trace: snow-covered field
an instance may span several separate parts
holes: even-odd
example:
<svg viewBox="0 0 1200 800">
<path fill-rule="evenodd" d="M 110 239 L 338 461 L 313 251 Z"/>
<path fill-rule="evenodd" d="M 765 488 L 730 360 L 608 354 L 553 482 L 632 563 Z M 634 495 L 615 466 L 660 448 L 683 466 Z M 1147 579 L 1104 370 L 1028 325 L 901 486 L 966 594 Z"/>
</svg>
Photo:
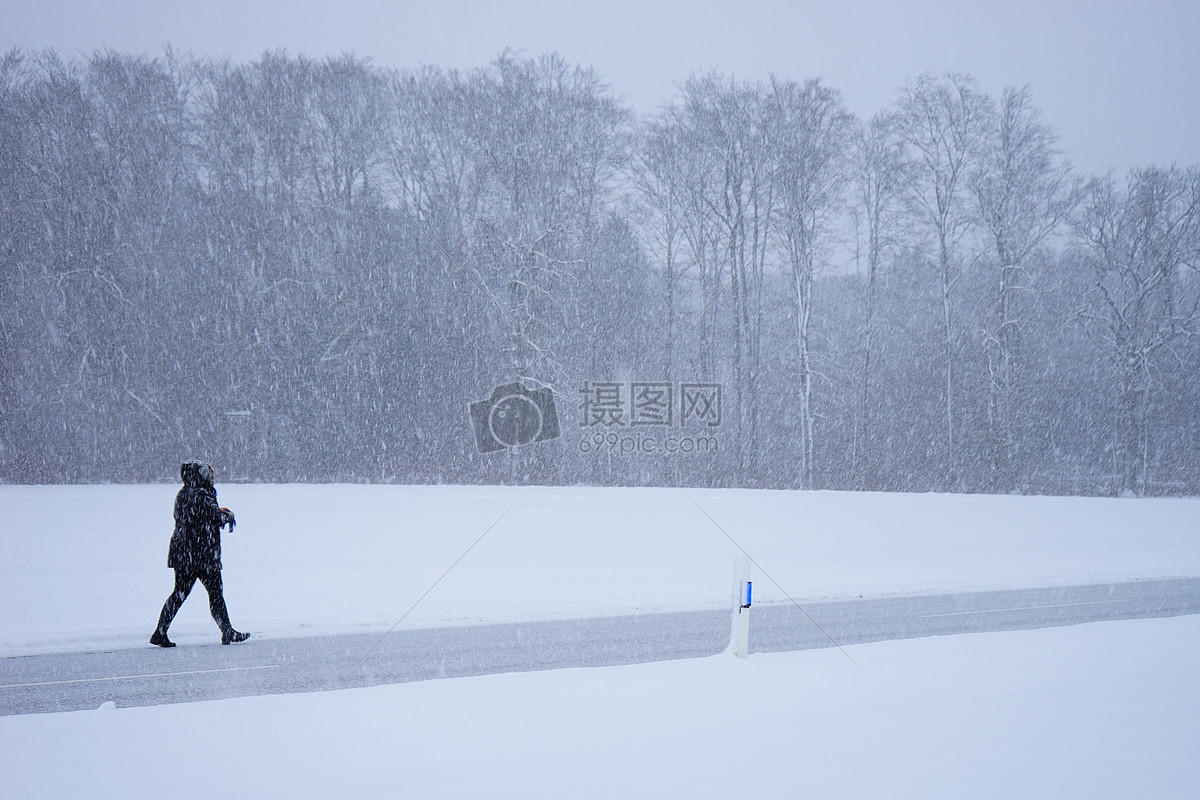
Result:
<svg viewBox="0 0 1200 800">
<path fill-rule="evenodd" d="M 9 797 L 443 797 L 579 797 L 1196 798 L 1200 787 L 1200 616 L 993 634 L 932 638 L 737 659 L 730 656 L 647 665 L 454 679 L 320 694 L 261 697 L 182 705 L 0 718 L 0 796 Z M 783 589 L 756 572 L 755 603 L 830 598 L 1200 576 L 1200 500 L 1141 500 L 632 489 L 218 485 L 221 502 L 237 511 L 239 527 L 225 542 L 226 587 L 234 623 L 261 636 L 387 629 L 475 542 L 479 542 L 401 624 L 417 626 L 728 607 L 736 540 Z M 9 655 L 93 647 L 144 646 L 171 580 L 164 564 L 174 486 L 9 487 L 0 487 L 0 654 Z M 211 642 L 217 635 L 199 587 L 171 631 L 180 644 Z"/>
<path fill-rule="evenodd" d="M 755 576 L 755 603 L 787 602 L 772 578 L 796 600 L 1065 585 L 1154 578 L 1200 576 L 1200 499 L 1116 499 L 649 489 L 250 485 L 218 484 L 219 500 L 237 513 L 238 528 L 224 539 L 225 593 L 235 625 L 263 637 L 387 630 L 488 530 L 492 529 L 403 621 L 404 628 L 728 607 L 737 541 L 766 572 Z M 0 655 L 144 646 L 173 580 L 165 564 L 176 485 L 0 487 Z M 176 642 L 211 642 L 216 633 L 200 586 L 171 628 Z"/>
<path fill-rule="evenodd" d="M 860 671 L 837 649 L 753 656 L 744 663 L 731 656 L 626 667 L 488 676 L 316 694 L 273 696 L 191 704 L 0 718 L 0 796 L 16 798 L 465 798 L 887 798 L 891 800 L 1053 798 L 1194 798 L 1200 795 L 1200 616 L 1009 633 L 933 638 L 847 647 Z"/>
</svg>

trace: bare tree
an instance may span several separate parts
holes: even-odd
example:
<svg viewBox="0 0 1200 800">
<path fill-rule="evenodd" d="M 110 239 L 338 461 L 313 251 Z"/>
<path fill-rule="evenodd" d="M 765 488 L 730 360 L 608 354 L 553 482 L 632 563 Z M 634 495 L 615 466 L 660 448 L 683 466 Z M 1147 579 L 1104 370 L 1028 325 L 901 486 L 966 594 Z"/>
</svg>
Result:
<svg viewBox="0 0 1200 800">
<path fill-rule="evenodd" d="M 610 95 L 593 71 L 571 67 L 555 55 L 527 61 L 507 53 L 471 78 L 470 87 L 475 124 L 467 133 L 481 194 L 470 225 L 480 249 L 479 264 L 490 271 L 479 277 L 500 301 L 503 321 L 508 328 L 507 359 L 514 378 L 550 386 L 564 371 L 549 324 L 559 320 L 565 329 L 573 317 L 568 305 L 572 290 L 581 289 L 587 276 L 585 253 L 589 239 L 597 234 L 600 204 L 612 190 L 616 172 L 625 165 L 622 134 L 629 115 Z"/>
<path fill-rule="evenodd" d="M 664 313 L 663 378 L 669 382 L 674 378 L 673 361 L 675 345 L 675 321 L 681 301 L 681 283 L 684 276 L 684 265 L 680 256 L 683 233 L 683 195 L 682 174 L 684 151 L 680 141 L 680 128 L 672 123 L 669 116 L 648 121 L 641 136 L 632 180 L 639 196 L 638 208 L 642 211 L 638 219 L 644 240 L 661 269 Z"/>
<path fill-rule="evenodd" d="M 852 207 L 856 218 L 865 228 L 865 304 L 862 337 L 863 359 L 855 421 L 851 465 L 856 474 L 871 439 L 871 416 L 869 412 L 873 360 L 875 348 L 877 306 L 881 261 L 903 241 L 902 224 L 905 215 L 910 165 L 906 159 L 904 143 L 897 133 L 897 119 L 893 111 L 876 115 L 854 135 L 859 152 L 855 159 L 853 173 L 855 189 Z"/>
<path fill-rule="evenodd" d="M 695 272 L 695 304 L 688 327 L 695 331 L 697 373 L 706 381 L 716 380 L 718 376 L 718 358 L 716 347 L 722 305 L 720 296 L 724 281 L 724 266 L 720 224 L 710 212 L 710 196 L 720 178 L 719 163 L 724 154 L 711 148 L 699 134 L 692 104 L 691 109 L 681 106 L 667 109 L 668 122 L 677 130 L 676 140 L 683 151 L 681 162 L 681 229 L 687 266 Z"/>
<path fill-rule="evenodd" d="M 714 225 L 716 237 L 713 255 L 720 266 L 713 276 L 726 275 L 712 282 L 713 293 L 706 298 L 700 317 L 708 314 L 715 323 L 717 308 L 728 309 L 731 338 L 730 365 L 733 374 L 736 470 L 752 474 L 758 454 L 758 383 L 761 357 L 762 281 L 773 206 L 772 186 L 766 152 L 766 131 L 762 88 L 712 74 L 689 80 L 684 88 L 683 116 L 692 147 L 708 152 L 699 161 L 709 169 L 696 177 L 697 201 L 702 226 Z"/>
<path fill-rule="evenodd" d="M 986 233 L 995 261 L 997 291 L 991 325 L 986 332 L 989 374 L 988 403 L 989 435 L 994 488 L 1017 489 L 1015 472 L 1021 459 L 1020 417 L 1023 397 L 1022 340 L 1028 307 L 1027 294 L 1033 290 L 1030 256 L 1060 225 L 1078 201 L 1078 183 L 1071 179 L 1069 165 L 1054 148 L 1056 137 L 1033 104 L 1028 87 L 1004 90 L 998 113 L 986 139 L 972 184 L 981 226 Z"/>
<path fill-rule="evenodd" d="M 811 327 L 814 285 L 822 265 L 821 254 L 827 244 L 835 212 L 839 204 L 843 180 L 843 156 L 850 141 L 852 117 L 843 107 L 840 93 L 813 79 L 803 84 L 772 79 L 768 102 L 770 154 L 777 197 L 776 212 L 795 305 L 797 360 L 797 378 L 799 385 L 800 452 L 798 482 L 801 489 L 813 488 L 815 476 L 815 413 L 813 403 L 814 366 Z"/>
<path fill-rule="evenodd" d="M 900 118 L 906 141 L 912 147 L 915 157 L 913 196 L 933 235 L 942 306 L 944 345 L 946 460 L 945 467 L 948 488 L 956 488 L 960 485 L 958 447 L 956 436 L 955 369 L 957 333 L 953 316 L 952 293 L 960 270 L 958 248 L 973 219 L 964 197 L 973 160 L 977 158 L 992 111 L 992 104 L 968 75 L 952 74 L 937 80 L 926 73 L 905 89 L 900 100 Z"/>
<path fill-rule="evenodd" d="M 1200 167 L 1160 169 L 1153 167 L 1132 171 L 1123 190 L 1111 176 L 1091 180 L 1074 226 L 1087 251 L 1094 275 L 1089 306 L 1084 314 L 1107 345 L 1117 371 L 1116 396 L 1119 416 L 1116 427 L 1119 491 L 1144 495 L 1147 486 L 1151 441 L 1149 431 L 1150 394 L 1154 385 L 1155 358 L 1183 337 L 1200 334 L 1200 282 L 1196 281 L 1200 260 Z"/>
</svg>

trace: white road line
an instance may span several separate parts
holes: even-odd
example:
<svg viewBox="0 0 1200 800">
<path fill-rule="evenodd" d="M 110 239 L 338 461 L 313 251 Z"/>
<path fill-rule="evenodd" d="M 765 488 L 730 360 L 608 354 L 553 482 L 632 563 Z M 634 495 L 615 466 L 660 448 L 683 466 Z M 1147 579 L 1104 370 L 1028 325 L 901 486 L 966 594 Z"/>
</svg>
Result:
<svg viewBox="0 0 1200 800">
<path fill-rule="evenodd" d="M 1022 607 L 943 613 L 922 615 L 921 618 L 931 618 L 1002 613 L 1019 611 L 1040 610 L 1106 604 L 1124 603 L 1133 602 L 1134 598 L 1125 599 L 1092 601 L 1058 604 Z"/>
<path fill-rule="evenodd" d="M 0 689 L 20 688 L 46 686 L 88 683 L 93 682 L 105 682 L 151 678 L 186 676 L 242 671 L 266 670 L 278 668 L 282 665 L 274 665 L 225 668 L 189 671 L 156 673 L 133 675 L 62 680 L 0 685 Z"/>
</svg>

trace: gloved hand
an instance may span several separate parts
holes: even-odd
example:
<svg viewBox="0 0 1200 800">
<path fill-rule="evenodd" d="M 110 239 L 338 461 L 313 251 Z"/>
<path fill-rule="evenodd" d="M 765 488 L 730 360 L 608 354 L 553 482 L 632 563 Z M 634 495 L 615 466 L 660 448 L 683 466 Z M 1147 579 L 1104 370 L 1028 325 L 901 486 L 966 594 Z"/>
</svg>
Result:
<svg viewBox="0 0 1200 800">
<path fill-rule="evenodd" d="M 229 526 L 229 531 L 232 532 L 236 524 L 235 516 L 232 511 L 225 507 L 220 507 L 221 517 L 221 523 L 218 527 Z"/>
</svg>

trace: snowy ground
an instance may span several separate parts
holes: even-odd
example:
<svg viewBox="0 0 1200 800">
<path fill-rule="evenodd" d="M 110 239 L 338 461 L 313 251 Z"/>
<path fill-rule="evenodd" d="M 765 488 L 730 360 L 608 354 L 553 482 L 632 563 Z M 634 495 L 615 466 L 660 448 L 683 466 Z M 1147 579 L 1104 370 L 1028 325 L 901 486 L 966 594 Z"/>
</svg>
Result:
<svg viewBox="0 0 1200 800">
<path fill-rule="evenodd" d="M 847 647 L 857 667 L 836 648 L 738 660 L 729 656 L 626 667 L 501 675 L 302 695 L 284 695 L 179 705 L 0 718 L 0 794 L 6 797 L 231 798 L 708 798 L 1010 798 L 1195 798 L 1200 792 L 1200 687 L 1200 616 L 1009 633 L 931 638 Z"/>
<path fill-rule="evenodd" d="M 1200 616 L 922 639 L 737 659 L 728 656 L 636 666 L 488 676 L 316 694 L 274 696 L 191 704 L 0 718 L 0 796 L 9 797 L 290 797 L 611 797 L 1192 798 L 1200 795 Z M 779 585 L 756 573 L 755 602 L 916 593 L 1200 576 L 1200 501 L 713 491 L 431 487 L 311 487 L 219 485 L 221 502 L 238 512 L 239 528 L 226 542 L 226 583 L 235 623 L 264 636 L 387 629 L 511 506 L 510 510 L 401 624 L 416 626 L 727 607 L 737 540 Z M 164 564 L 174 486 L 0 487 L 0 653 L 6 655 L 94 647 L 142 647 L 171 581 Z M 171 632 L 179 643 L 210 642 L 216 635 L 199 587 Z"/>
<path fill-rule="evenodd" d="M 833 598 L 1035 587 L 1200 575 L 1200 499 L 1111 499 L 648 489 L 218 485 L 219 500 L 237 513 L 238 528 L 225 538 L 225 592 L 235 625 L 261 637 L 387 630 L 495 523 L 492 529 L 403 621 L 405 628 L 728 607 L 736 540 L 762 568 L 754 578 L 757 604 Z M 0 487 L 0 655 L 144 646 L 173 583 L 165 564 L 175 486 Z M 211 642 L 216 633 L 199 586 L 171 629 L 176 642 Z"/>
</svg>

